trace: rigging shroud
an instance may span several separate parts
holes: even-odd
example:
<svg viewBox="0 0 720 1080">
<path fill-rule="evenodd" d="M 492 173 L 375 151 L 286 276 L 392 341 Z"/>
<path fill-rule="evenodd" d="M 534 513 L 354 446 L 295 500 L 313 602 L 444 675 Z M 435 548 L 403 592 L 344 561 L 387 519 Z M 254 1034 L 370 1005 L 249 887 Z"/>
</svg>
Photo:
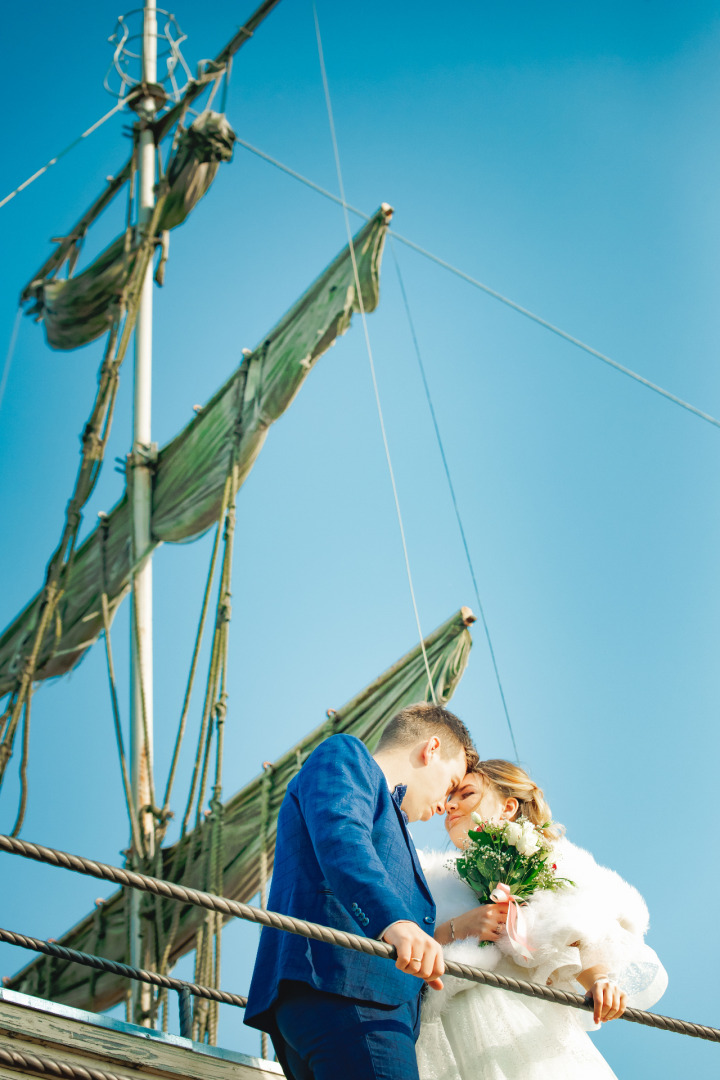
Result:
<svg viewBox="0 0 720 1080">
<path fill-rule="evenodd" d="M 430 700 L 423 654 L 419 644 L 310 734 L 271 766 L 269 772 L 257 777 L 223 805 L 224 852 L 223 871 L 223 896 L 248 903 L 261 887 L 261 833 L 258 827 L 268 778 L 267 872 L 271 874 L 277 816 L 286 787 L 309 754 L 328 736 L 335 733 L 355 734 L 372 752 L 388 719 L 404 706 L 420 700 Z M 117 976 L 93 971 L 43 956 L 6 981 L 10 989 L 47 998 L 60 1003 L 96 1011 L 108 1009 L 123 998 L 127 981 Z M 475 620 L 468 608 L 462 608 L 424 640 L 437 701 L 442 705 L 451 698 L 466 668 L 472 643 L 468 625 Z M 57 941 L 62 945 L 127 963 L 125 896 L 122 890 L 115 893 Z M 187 836 L 178 863 L 178 873 L 169 878 L 176 858 L 177 844 L 163 851 L 163 876 L 189 887 L 205 888 L 206 845 L 210 831 L 206 822 Z M 188 904 L 181 914 L 175 946 L 170 958 L 172 964 L 195 946 L 196 934 L 206 916 L 203 910 Z M 176 902 L 162 901 L 162 918 L 166 932 L 169 927 Z"/>
<path fill-rule="evenodd" d="M 239 367 L 195 418 L 159 452 L 153 478 L 151 527 L 154 547 L 163 542 L 179 542 L 199 536 L 217 520 L 235 440 L 239 437 L 237 464 L 239 487 L 248 475 L 262 447 L 270 425 L 289 407 L 315 362 L 349 327 L 353 311 L 360 311 L 350 253 L 347 245 L 250 355 L 245 357 Z M 101 592 L 104 571 L 111 618 L 129 589 L 132 574 L 130 509 L 126 493 L 109 514 L 104 528 L 96 527 L 77 550 L 63 580 L 59 631 L 55 625 L 49 628 L 41 647 L 35 678 L 39 681 L 65 674 L 76 664 L 102 631 Z M 373 312 L 379 300 L 379 270 L 391 208 L 385 203 L 353 239 L 364 309 Z M 37 621 L 40 592 L 0 636 L 0 696 L 12 690 L 24 655 L 24 647 Z"/>
</svg>

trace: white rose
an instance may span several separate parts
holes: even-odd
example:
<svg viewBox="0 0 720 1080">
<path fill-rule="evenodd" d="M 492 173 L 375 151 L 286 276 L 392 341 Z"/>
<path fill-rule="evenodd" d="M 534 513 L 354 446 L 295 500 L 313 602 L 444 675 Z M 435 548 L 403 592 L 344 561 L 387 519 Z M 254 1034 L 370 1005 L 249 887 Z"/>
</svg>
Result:
<svg viewBox="0 0 720 1080">
<path fill-rule="evenodd" d="M 507 842 L 511 845 L 519 847 L 519 843 L 523 836 L 523 831 L 521 826 L 514 822 L 509 822 L 505 827 L 504 832 L 504 836 Z"/>
<path fill-rule="evenodd" d="M 479 814 L 475 812 L 471 812 L 471 817 L 472 821 L 479 825 L 484 825 L 484 820 Z"/>
<path fill-rule="evenodd" d="M 540 847 L 539 842 L 534 830 L 531 832 L 523 830 L 520 838 L 516 845 L 521 855 L 526 856 L 530 856 L 536 853 Z"/>
</svg>

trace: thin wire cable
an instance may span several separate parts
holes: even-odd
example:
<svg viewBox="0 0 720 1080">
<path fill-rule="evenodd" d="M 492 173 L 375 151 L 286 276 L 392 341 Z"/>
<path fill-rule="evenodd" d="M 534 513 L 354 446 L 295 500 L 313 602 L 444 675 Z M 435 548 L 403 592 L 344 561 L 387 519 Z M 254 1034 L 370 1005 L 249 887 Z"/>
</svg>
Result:
<svg viewBox="0 0 720 1080">
<path fill-rule="evenodd" d="M 682 408 L 715 427 L 720 428 L 720 420 L 705 412 L 647 379 L 538 315 L 445 260 L 392 229 L 388 229 L 388 234 L 407 247 L 544 328 Z M 370 216 L 322 187 L 246 141 L 238 137 L 236 142 L 247 150 L 323 196 L 363 219 L 368 221 Z"/>
<path fill-rule="evenodd" d="M 444 260 L 428 251 L 402 235 L 392 232 L 398 241 L 469 283 L 510 308 L 563 339 L 663 397 L 716 427 L 720 429 L 720 420 L 705 412 L 642 376 L 550 322 Z"/>
<path fill-rule="evenodd" d="M 344 207 L 348 210 L 366 221 L 370 220 L 370 216 L 359 209 L 345 202 L 334 194 L 250 143 L 237 136 L 235 142 L 253 154 L 315 191 L 337 204 Z"/>
<path fill-rule="evenodd" d="M 426 650 L 413 583 L 405 534 L 397 489 L 381 404 L 362 293 L 345 196 L 341 165 L 328 83 L 316 6 L 313 0 L 312 6 L 321 72 L 338 182 L 355 282 L 356 293 L 358 300 L 381 432 L 395 504 L 412 604 L 431 696 L 434 704 L 438 704 Z"/>
<path fill-rule="evenodd" d="M 515 755 L 515 759 L 519 762 L 519 754 L 491 637 L 483 605 L 464 527 L 437 418 L 432 399 L 415 327 L 394 243 L 394 238 L 390 237 L 390 248 L 398 279 L 399 285 L 429 409 L 454 509 L 482 623 L 507 724 Z"/>
<path fill-rule="evenodd" d="M 113 108 L 51 159 L 42 167 L 0 201 L 0 209 L 18 194 L 29 186 L 68 153 L 83 140 L 89 136 L 116 113 L 125 107 L 126 100 L 118 102 Z"/>
<path fill-rule="evenodd" d="M 2 377 L 0 381 L 0 408 L 1 410 L 3 400 L 18 336 L 20 324 L 23 312 L 21 307 L 18 307 L 14 323 L 6 356 Z"/>
</svg>

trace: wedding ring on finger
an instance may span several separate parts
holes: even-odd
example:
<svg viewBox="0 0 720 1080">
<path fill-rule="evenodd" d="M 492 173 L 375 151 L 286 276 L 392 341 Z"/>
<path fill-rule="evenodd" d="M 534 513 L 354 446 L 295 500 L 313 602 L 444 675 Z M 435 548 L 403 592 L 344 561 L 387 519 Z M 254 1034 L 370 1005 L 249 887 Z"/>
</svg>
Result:
<svg viewBox="0 0 720 1080">
<path fill-rule="evenodd" d="M 416 957 L 412 956 L 410 959 L 411 961 L 420 963 L 422 962 L 422 958 L 420 957 Z"/>
</svg>

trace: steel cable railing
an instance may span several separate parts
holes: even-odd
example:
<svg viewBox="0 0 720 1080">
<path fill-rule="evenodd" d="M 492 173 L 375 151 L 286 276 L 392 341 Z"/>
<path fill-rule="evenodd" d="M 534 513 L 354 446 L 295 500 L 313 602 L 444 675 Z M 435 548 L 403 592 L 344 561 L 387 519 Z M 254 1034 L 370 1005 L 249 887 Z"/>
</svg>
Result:
<svg viewBox="0 0 720 1080">
<path fill-rule="evenodd" d="M 17 1071 L 29 1072 L 35 1075 L 57 1078 L 64 1080 L 134 1080 L 129 1076 L 95 1068 L 90 1065 L 82 1066 L 67 1062 L 61 1062 L 43 1055 L 28 1054 L 6 1047 L 0 1047 L 0 1065 L 4 1065 Z"/>
<path fill-rule="evenodd" d="M 194 996 L 242 1008 L 248 1003 L 246 997 L 199 984 L 179 979 L 146 969 L 141 969 L 116 961 L 72 949 L 55 942 L 48 941 L 0 928 L 0 941 L 60 959 L 131 979 L 176 991 L 179 997 L 180 1031 L 181 1036 L 191 1038 L 191 1020 L 189 1016 L 189 997 Z"/>
<path fill-rule="evenodd" d="M 146 875 L 0 834 L 0 850 L 51 865 L 60 867 L 185 903 L 300 935 L 312 939 L 391 959 L 397 956 L 394 947 L 382 942 L 305 921 Z M 515 979 L 456 962 L 445 962 L 446 973 L 480 984 L 493 986 L 515 993 L 585 1010 L 593 1008 L 583 996 L 542 985 Z M 623 1020 L 720 1043 L 720 1029 L 636 1009 L 629 1008 L 622 1016 Z"/>
</svg>

